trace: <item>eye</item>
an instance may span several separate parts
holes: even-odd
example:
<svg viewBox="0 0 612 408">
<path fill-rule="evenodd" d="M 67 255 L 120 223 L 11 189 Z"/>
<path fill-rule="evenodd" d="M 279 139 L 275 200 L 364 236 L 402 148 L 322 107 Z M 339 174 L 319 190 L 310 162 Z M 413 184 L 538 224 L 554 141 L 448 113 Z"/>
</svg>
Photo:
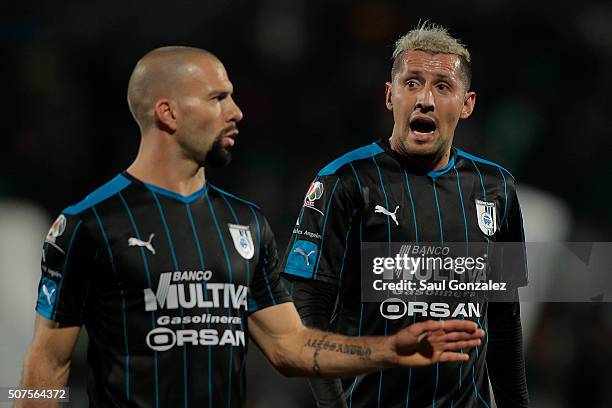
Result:
<svg viewBox="0 0 612 408">
<path fill-rule="evenodd" d="M 408 88 L 413 88 L 417 86 L 418 85 L 416 81 L 414 80 L 407 80 L 405 84 Z"/>
<path fill-rule="evenodd" d="M 210 98 L 220 102 L 221 101 L 222 101 L 228 97 L 229 93 L 225 92 L 222 92 Z"/>
<path fill-rule="evenodd" d="M 442 91 L 446 91 L 450 90 L 450 88 L 447 84 L 443 83 L 440 83 L 436 85 L 437 89 L 441 90 Z"/>
</svg>

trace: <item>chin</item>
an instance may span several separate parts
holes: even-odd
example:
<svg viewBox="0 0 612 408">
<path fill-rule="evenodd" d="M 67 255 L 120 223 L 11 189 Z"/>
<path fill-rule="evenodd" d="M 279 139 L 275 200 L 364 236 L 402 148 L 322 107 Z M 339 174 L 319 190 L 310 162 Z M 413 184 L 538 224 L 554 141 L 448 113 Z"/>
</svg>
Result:
<svg viewBox="0 0 612 408">
<path fill-rule="evenodd" d="M 218 149 L 212 150 L 206 155 L 205 164 L 211 167 L 223 167 L 229 165 L 232 159 L 232 154 L 230 150 L 224 148 L 222 149 Z"/>
<path fill-rule="evenodd" d="M 435 140 L 430 142 L 421 143 L 413 140 L 408 140 L 401 143 L 408 154 L 428 156 L 436 154 L 439 150 L 439 146 L 435 142 Z"/>
</svg>

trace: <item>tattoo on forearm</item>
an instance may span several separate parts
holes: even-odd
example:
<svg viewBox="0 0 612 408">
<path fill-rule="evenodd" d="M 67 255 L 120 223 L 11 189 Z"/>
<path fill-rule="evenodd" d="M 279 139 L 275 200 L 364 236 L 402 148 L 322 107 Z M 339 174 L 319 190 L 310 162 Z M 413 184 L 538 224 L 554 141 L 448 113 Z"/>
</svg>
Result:
<svg viewBox="0 0 612 408">
<path fill-rule="evenodd" d="M 315 347 L 314 346 L 315 350 L 313 354 L 313 370 L 316 374 L 320 373 L 320 367 L 318 363 L 318 356 L 321 349 L 321 347 Z M 324 342 L 328 335 L 324 335 L 320 342 Z M 306 345 L 308 347 L 312 347 L 308 345 L 308 342 L 312 339 L 308 339 Z"/>
<path fill-rule="evenodd" d="M 372 352 L 370 347 L 359 345 L 354 345 L 338 342 L 330 342 L 325 339 L 330 335 L 326 335 L 319 339 L 308 339 L 305 344 L 306 347 L 315 349 L 313 356 L 314 363 L 313 364 L 313 369 L 315 373 L 320 373 L 320 367 L 318 363 L 318 357 L 321 350 L 346 354 L 355 356 L 362 360 L 370 360 Z"/>
</svg>

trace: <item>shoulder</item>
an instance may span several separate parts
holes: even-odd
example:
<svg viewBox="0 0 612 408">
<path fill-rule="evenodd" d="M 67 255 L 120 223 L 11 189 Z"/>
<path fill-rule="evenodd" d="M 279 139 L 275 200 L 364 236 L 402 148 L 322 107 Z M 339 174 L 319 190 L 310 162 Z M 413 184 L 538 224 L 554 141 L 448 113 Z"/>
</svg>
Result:
<svg viewBox="0 0 612 408">
<path fill-rule="evenodd" d="M 260 206 L 254 203 L 253 202 L 237 196 L 236 195 L 221 189 L 213 184 L 209 183 L 210 190 L 210 194 L 218 196 L 224 200 L 241 206 L 246 206 L 253 209 L 260 210 Z"/>
<path fill-rule="evenodd" d="M 506 179 L 510 179 L 508 181 L 514 182 L 515 179 L 511 172 L 501 165 L 497 163 L 491 161 L 471 154 L 460 149 L 455 148 L 458 158 L 471 162 L 476 171 L 482 174 L 486 174 Z"/>
<path fill-rule="evenodd" d="M 208 194 L 221 200 L 225 202 L 229 206 L 233 209 L 237 209 L 249 211 L 261 216 L 263 216 L 260 206 L 249 200 L 239 197 L 236 195 L 221 189 L 214 185 L 208 182 L 209 188 Z"/>
<path fill-rule="evenodd" d="M 86 210 L 106 200 L 120 192 L 132 183 L 129 179 L 120 174 L 89 194 L 84 199 L 79 202 L 64 209 L 62 213 L 68 216 L 76 216 L 82 213 Z"/>
<path fill-rule="evenodd" d="M 349 172 L 354 171 L 350 168 L 357 162 L 371 158 L 384 152 L 383 148 L 376 143 L 371 143 L 371 144 L 358 148 L 343 155 L 334 160 L 321 169 L 318 174 L 318 177 Z"/>
<path fill-rule="evenodd" d="M 355 195 L 360 195 L 364 181 L 364 175 L 371 171 L 372 162 L 378 156 L 386 152 L 377 142 L 375 142 L 351 151 L 339 157 L 328 164 L 320 170 L 316 177 L 316 181 L 321 181 L 330 189 L 337 187 L 351 196 Z"/>
<path fill-rule="evenodd" d="M 225 203 L 226 206 L 229 207 L 233 218 L 236 219 L 243 220 L 242 223 L 249 223 L 257 231 L 257 234 L 263 234 L 264 237 L 274 235 L 266 231 L 271 231 L 270 225 L 260 206 L 248 200 L 239 197 L 233 194 L 223 190 L 209 183 L 208 193 L 210 197 Z"/>
</svg>

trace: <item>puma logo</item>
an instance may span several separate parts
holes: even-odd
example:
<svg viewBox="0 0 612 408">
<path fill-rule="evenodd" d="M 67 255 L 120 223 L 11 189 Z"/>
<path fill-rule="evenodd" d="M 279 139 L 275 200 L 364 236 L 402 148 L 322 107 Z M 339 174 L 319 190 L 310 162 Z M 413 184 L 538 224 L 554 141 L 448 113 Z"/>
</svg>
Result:
<svg viewBox="0 0 612 408">
<path fill-rule="evenodd" d="M 392 218 L 392 219 L 398 227 L 400 225 L 399 224 L 396 217 L 396 214 L 400 206 L 396 206 L 395 210 L 392 214 L 389 210 L 379 205 L 375 205 L 375 213 L 381 213 L 388 216 Z"/>
<path fill-rule="evenodd" d="M 42 288 L 43 292 L 47 299 L 49 305 L 51 305 L 51 297 L 56 290 L 56 289 L 51 290 L 51 292 L 50 293 L 45 285 L 43 285 Z"/>
<path fill-rule="evenodd" d="M 154 233 L 150 234 L 149 240 L 145 242 L 139 239 L 135 238 L 132 237 L 128 239 L 128 245 L 131 246 L 145 247 L 147 249 L 154 255 L 156 254 L 155 250 L 152 245 L 151 242 L 155 235 Z"/>
<path fill-rule="evenodd" d="M 307 267 L 308 266 L 310 266 L 309 261 L 309 256 L 313 254 L 315 251 L 316 250 L 311 251 L 308 253 L 307 253 L 301 248 L 297 248 L 293 251 L 296 253 L 303 256 L 305 259 Z"/>
</svg>

